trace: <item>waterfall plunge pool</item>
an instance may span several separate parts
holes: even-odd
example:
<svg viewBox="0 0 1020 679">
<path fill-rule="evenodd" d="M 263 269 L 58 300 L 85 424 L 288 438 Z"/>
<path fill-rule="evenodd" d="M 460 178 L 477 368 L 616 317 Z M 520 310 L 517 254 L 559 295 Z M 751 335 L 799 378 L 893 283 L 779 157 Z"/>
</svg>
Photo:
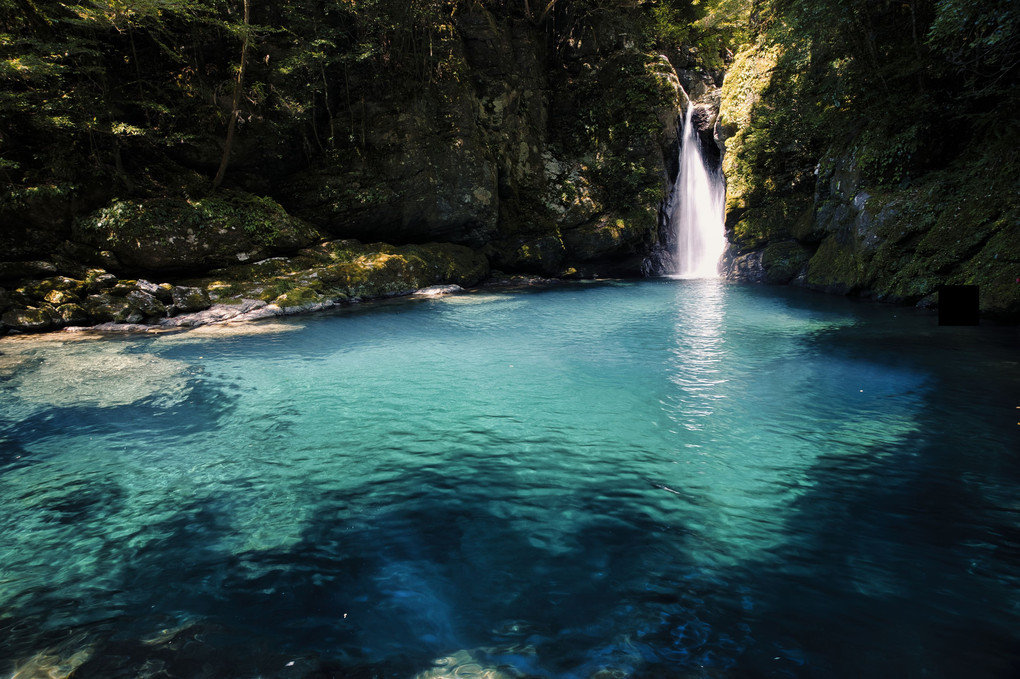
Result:
<svg viewBox="0 0 1020 679">
<path fill-rule="evenodd" d="M 1019 379 L 1016 328 L 938 328 L 932 315 L 792 290 L 731 285 L 712 280 L 657 280 L 562 287 L 539 292 L 490 292 L 275 321 L 246 336 L 188 335 L 79 341 L 2 341 L 0 349 L 0 676 L 100 678 L 411 677 L 1006 677 L 1020 670 L 1020 462 L 1017 457 Z"/>
</svg>

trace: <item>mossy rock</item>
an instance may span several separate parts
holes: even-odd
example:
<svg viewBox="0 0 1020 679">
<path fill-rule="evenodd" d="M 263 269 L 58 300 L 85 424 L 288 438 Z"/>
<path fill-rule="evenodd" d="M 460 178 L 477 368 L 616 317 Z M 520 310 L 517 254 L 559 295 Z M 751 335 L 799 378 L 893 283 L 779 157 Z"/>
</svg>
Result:
<svg viewBox="0 0 1020 679">
<path fill-rule="evenodd" d="M 301 220 L 291 216 L 272 199 L 235 191 L 224 191 L 203 199 L 161 198 L 138 201 L 117 201 L 91 214 L 76 226 L 76 235 L 92 246 L 113 252 L 126 270 L 167 273 L 198 271 L 293 251 L 319 239 L 318 231 Z"/>
<path fill-rule="evenodd" d="M 21 287 L 20 291 L 29 296 L 41 300 L 45 299 L 48 294 L 55 291 L 64 292 L 77 296 L 83 293 L 85 289 L 85 284 L 83 281 L 66 277 L 56 276 L 29 283 Z"/>
<path fill-rule="evenodd" d="M 657 227 L 657 217 L 653 210 L 638 210 L 622 215 L 604 214 L 592 221 L 569 230 L 564 230 L 563 239 L 567 260 L 582 262 L 622 254 L 633 253 L 639 250 L 654 232 Z"/>
<path fill-rule="evenodd" d="M 56 310 L 65 326 L 83 326 L 88 325 L 91 321 L 89 314 L 80 304 L 73 303 L 59 305 Z"/>
<path fill-rule="evenodd" d="M 285 309 L 302 308 L 308 308 L 322 303 L 326 301 L 340 301 L 335 298 L 331 299 L 317 291 L 314 286 L 304 286 L 298 285 L 278 295 L 271 300 L 272 303 Z"/>
<path fill-rule="evenodd" d="M 765 282 L 772 284 L 787 284 L 799 275 L 810 258 L 812 254 L 797 242 L 770 243 L 763 251 L 761 263 L 765 273 Z"/>
<path fill-rule="evenodd" d="M 181 286 L 174 286 L 171 290 L 172 305 L 177 312 L 193 312 L 202 311 L 209 308 L 212 304 L 211 300 L 206 290 L 199 287 Z"/>
<path fill-rule="evenodd" d="M 367 298 L 396 295 L 435 285 L 452 284 L 468 287 L 478 284 L 488 276 L 489 264 L 485 256 L 464 246 L 434 243 L 398 246 L 382 243 L 364 244 L 355 240 L 346 239 L 324 243 L 303 250 L 294 258 L 279 258 L 258 263 L 216 270 L 216 279 L 197 279 L 188 283 L 205 286 L 212 298 L 222 302 L 244 299 L 260 299 L 286 308 L 305 307 L 322 303 L 344 301 L 354 297 Z"/>
<path fill-rule="evenodd" d="M 726 151 L 723 160 L 723 171 L 727 181 L 726 210 L 728 214 L 748 208 L 750 197 L 760 180 L 758 171 L 745 149 L 748 145 L 753 143 L 756 130 L 753 114 L 765 91 L 771 84 L 782 54 L 782 46 L 777 43 L 768 44 L 763 42 L 749 46 L 738 53 L 728 69 L 721 93 L 721 104 L 716 126 L 717 136 L 725 141 Z"/>
<path fill-rule="evenodd" d="M 811 198 L 806 196 L 791 196 L 783 198 L 777 198 L 764 205 L 743 210 L 740 219 L 728 234 L 729 241 L 735 245 L 741 253 L 761 248 L 765 243 L 786 240 L 806 230 L 810 233 L 810 228 L 804 225 L 812 219 Z"/>
<path fill-rule="evenodd" d="M 536 273 L 544 275 L 555 275 L 565 267 L 566 251 L 561 235 L 557 233 L 529 238 L 509 239 L 492 244 L 488 251 L 495 265 L 502 270 Z"/>
<path fill-rule="evenodd" d="M 122 323 L 139 323 L 146 317 L 136 309 L 124 298 L 104 293 L 88 296 L 84 301 L 83 306 L 93 320 L 99 323 L 109 322 Z"/>
<path fill-rule="evenodd" d="M 365 245 L 347 240 L 324 244 L 320 250 L 328 259 L 328 263 L 317 269 L 321 280 L 338 288 L 350 297 L 372 297 L 403 293 L 438 284 L 456 284 L 466 288 L 480 282 L 488 275 L 488 262 L 485 257 L 464 246 L 432 243 L 417 245 L 396 246 L 380 243 Z"/>
<path fill-rule="evenodd" d="M 830 235 L 821 244 L 809 261 L 805 281 L 808 286 L 839 294 L 847 294 L 859 290 L 866 281 L 866 269 L 859 253 L 853 244 L 842 243 L 835 235 Z"/>
<path fill-rule="evenodd" d="M 1013 323 L 1020 322 L 1020 223 L 1016 222 L 1010 224 L 1003 224 L 999 231 L 991 238 L 980 252 L 964 266 L 963 283 L 980 285 L 980 307 L 982 312 L 994 318 Z"/>
<path fill-rule="evenodd" d="M 26 309 L 13 309 L 6 312 L 0 318 L 3 325 L 9 328 L 23 332 L 42 332 L 58 328 L 63 325 L 63 320 L 57 312 L 47 307 Z"/>
<path fill-rule="evenodd" d="M 80 301 L 80 298 L 76 295 L 72 293 L 59 290 L 53 290 L 45 295 L 44 300 L 55 307 L 65 304 L 76 303 Z"/>
</svg>

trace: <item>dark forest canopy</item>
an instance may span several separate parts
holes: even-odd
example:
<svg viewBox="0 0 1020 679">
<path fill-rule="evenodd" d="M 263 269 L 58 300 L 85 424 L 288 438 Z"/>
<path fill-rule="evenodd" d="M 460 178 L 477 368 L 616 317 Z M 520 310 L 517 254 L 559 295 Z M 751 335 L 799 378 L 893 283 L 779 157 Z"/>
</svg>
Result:
<svg viewBox="0 0 1020 679">
<path fill-rule="evenodd" d="M 0 170 L 10 190 L 38 189 L 60 191 L 87 178 L 100 177 L 125 189 L 157 190 L 166 178 L 144 175 L 145 155 L 167 155 L 211 178 L 217 168 L 188 157 L 188 146 L 223 145 L 244 54 L 245 72 L 238 94 L 238 124 L 245 134 L 277 148 L 283 167 L 333 148 L 358 144 L 358 113 L 354 110 L 365 89 L 380 86 L 413 90 L 438 80 L 459 77 L 463 66 L 452 49 L 459 15 L 481 5 L 499 21 L 531 23 L 546 33 L 550 59 L 584 58 L 624 32 L 650 51 L 694 45 L 704 66 L 721 67 L 723 57 L 759 32 L 792 44 L 810 44 L 813 96 L 822 102 L 880 112 L 895 142 L 911 148 L 923 145 L 923 130 L 936 118 L 991 114 L 1014 91 L 1020 42 L 1019 9 L 1011 0 L 872 0 L 850 3 L 834 0 L 705 1 L 565 0 L 474 1 L 404 0 L 251 2 L 249 22 L 245 21 L 245 2 L 227 0 L 86 1 L 79 4 L 22 0 L 0 2 L 0 78 L 4 84 L 0 108 Z M 920 119 L 902 114 L 904 110 L 929 112 Z M 298 147 L 305 158 L 292 157 Z"/>
<path fill-rule="evenodd" d="M 209 175 L 216 169 L 187 158 L 187 146 L 221 144 L 230 120 L 244 54 L 238 121 L 245 134 L 277 146 L 284 166 L 336 147 L 358 144 L 358 113 L 354 110 L 367 89 L 382 86 L 414 91 L 441 79 L 459 77 L 463 66 L 452 49 L 459 15 L 481 4 L 499 21 L 531 23 L 547 33 L 552 59 L 582 44 L 598 49 L 601 35 L 613 36 L 626 24 L 643 43 L 711 42 L 708 59 L 715 62 L 743 8 L 731 0 L 714 7 L 674 3 L 642 3 L 596 0 L 541 2 L 454 2 L 435 0 L 407 0 L 251 2 L 249 21 L 245 22 L 246 3 L 216 0 L 89 1 L 81 4 L 3 0 L 0 11 L 0 78 L 3 82 L 0 136 L 0 171 L 13 186 L 59 191 L 86 178 L 100 176 L 129 191 L 148 181 L 145 190 L 155 190 L 164 178 L 143 176 L 138 156 L 170 154 L 185 165 Z M 295 138 L 305 158 L 293 158 Z M 720 20 L 720 10 L 732 13 Z"/>
</svg>

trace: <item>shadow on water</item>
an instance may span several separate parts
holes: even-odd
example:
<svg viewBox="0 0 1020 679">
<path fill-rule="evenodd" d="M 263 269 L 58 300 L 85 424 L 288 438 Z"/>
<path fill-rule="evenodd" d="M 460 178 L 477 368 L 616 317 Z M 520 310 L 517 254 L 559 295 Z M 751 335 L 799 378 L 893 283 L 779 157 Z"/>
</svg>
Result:
<svg viewBox="0 0 1020 679">
<path fill-rule="evenodd" d="M 759 594 L 757 617 L 769 621 L 775 648 L 795 646 L 803 668 L 789 676 L 830 677 L 1008 677 L 1020 675 L 1020 509 L 1014 500 L 1004 506 L 997 485 L 976 480 L 961 449 L 936 437 L 869 456 L 871 462 L 821 457 L 809 473 L 816 489 L 797 500 L 787 530 L 791 540 L 771 561 L 754 567 L 745 576 Z M 941 422 L 932 414 L 921 422 L 922 431 L 939 432 Z M 767 655 L 744 658 L 753 665 L 768 665 Z M 1020 474 L 1015 474 L 1009 487 L 1020 485 Z M 754 652 L 772 651 L 759 645 Z M 1005 451 L 986 451 L 1000 457 Z"/>
<path fill-rule="evenodd" d="M 1020 390 L 1020 373 L 1008 369 L 1016 364 L 1007 329 L 939 329 L 930 318 L 907 313 L 901 322 L 890 322 L 888 309 L 873 308 L 860 315 L 856 326 L 815 333 L 802 340 L 814 351 L 897 370 L 905 366 L 929 377 L 915 419 L 915 433 L 895 443 L 872 442 L 861 456 L 820 455 L 807 473 L 811 489 L 795 500 L 786 528 L 788 543 L 767 562 L 745 565 L 746 573 L 733 579 L 749 583 L 756 593 L 756 620 L 768 620 L 769 632 L 741 659 L 741 667 L 762 668 L 787 657 L 795 661 L 782 676 L 827 677 L 1020 677 L 1020 505 L 1015 498 L 1020 482 L 1020 462 L 1007 442 L 1016 441 L 1012 399 Z"/>
<path fill-rule="evenodd" d="M 807 480 L 781 524 L 782 540 L 764 557 L 709 569 L 694 558 L 696 526 L 646 511 L 647 491 L 632 478 L 594 478 L 572 492 L 570 534 L 552 540 L 505 507 L 516 502 L 514 474 L 497 464 L 464 484 L 432 467 L 349 489 L 325 491 L 286 547 L 239 549 L 231 508 L 212 494 L 173 508 L 168 518 L 143 528 L 136 550 L 120 565 L 101 605 L 81 603 L 56 591 L 36 590 L 0 617 L 4 662 L 32 658 L 48 647 L 59 661 L 78 656 L 74 677 L 412 677 L 445 656 L 464 658 L 464 674 L 500 666 L 505 676 L 588 677 L 1010 677 L 1020 672 L 1020 508 L 1015 499 L 1020 470 L 999 436 L 985 440 L 979 430 L 996 425 L 997 412 L 978 404 L 961 419 L 951 413 L 967 378 L 963 369 L 943 371 L 916 397 L 921 403 L 911 438 L 861 442 L 859 455 L 818 454 L 803 473 Z M 866 327 L 816 331 L 803 340 L 814 352 L 926 370 L 946 360 L 942 349 L 904 359 L 901 345 L 891 352 L 887 334 Z M 117 501 L 117 489 L 96 487 L 76 498 L 54 498 L 54 521 L 93 519 L 104 494 Z M 172 418 L 196 418 L 201 433 L 233 406 L 212 388 L 192 404 L 175 406 Z M 1016 384 L 1005 375 L 989 387 L 989 403 Z M 42 432 L 43 419 L 28 428 Z"/>
<path fill-rule="evenodd" d="M 178 436 L 198 435 L 216 430 L 220 425 L 220 420 L 236 407 L 238 396 L 219 386 L 198 380 L 190 380 L 187 387 L 188 397 L 168 402 L 159 393 L 129 404 L 106 407 L 79 405 L 39 407 L 22 419 L 10 421 L 0 417 L 0 434 L 4 439 L 2 456 L 20 454 L 40 440 L 82 436 L 110 436 L 114 435 L 141 436 L 156 434 L 167 429 L 166 420 L 173 421 L 172 430 Z"/>
<path fill-rule="evenodd" d="M 327 497 L 293 546 L 282 549 L 233 553 L 221 547 L 233 531 L 212 497 L 179 510 L 172 519 L 146 529 L 154 538 L 124 565 L 119 585 L 104 606 L 75 617 L 71 603 L 37 591 L 30 608 L 14 612 L 8 647 L 20 658 L 69 634 L 68 629 L 87 632 L 94 646 L 74 677 L 135 677 L 146 666 L 172 677 L 295 676 L 411 676 L 432 666 L 434 659 L 465 648 L 525 675 L 587 677 L 608 666 L 631 671 L 656 666 L 693 669 L 711 660 L 733 665 L 751 637 L 743 616 L 746 596 L 716 576 L 707 576 L 683 563 L 683 535 L 623 506 L 606 507 L 594 494 L 579 510 L 592 516 L 564 547 L 537 546 L 534 536 L 489 511 L 485 493 L 472 492 L 455 501 L 437 500 L 418 491 L 422 484 L 445 484 L 448 479 L 419 477 L 400 481 L 392 491 L 408 500 L 376 507 L 368 497 Z"/>
</svg>

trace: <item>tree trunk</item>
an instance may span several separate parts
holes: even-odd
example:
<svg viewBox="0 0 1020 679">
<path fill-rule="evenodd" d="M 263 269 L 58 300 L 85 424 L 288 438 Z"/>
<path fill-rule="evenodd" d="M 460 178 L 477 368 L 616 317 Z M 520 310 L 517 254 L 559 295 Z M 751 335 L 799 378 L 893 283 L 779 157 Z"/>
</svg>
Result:
<svg viewBox="0 0 1020 679">
<path fill-rule="evenodd" d="M 222 182 L 229 162 L 236 123 L 239 116 L 246 62 L 250 36 L 249 15 L 249 0 L 243 0 L 244 37 L 241 58 L 237 77 L 234 88 L 232 104 L 232 110 L 230 115 L 224 149 L 220 165 L 213 181 L 213 189 L 218 188 Z"/>
</svg>

